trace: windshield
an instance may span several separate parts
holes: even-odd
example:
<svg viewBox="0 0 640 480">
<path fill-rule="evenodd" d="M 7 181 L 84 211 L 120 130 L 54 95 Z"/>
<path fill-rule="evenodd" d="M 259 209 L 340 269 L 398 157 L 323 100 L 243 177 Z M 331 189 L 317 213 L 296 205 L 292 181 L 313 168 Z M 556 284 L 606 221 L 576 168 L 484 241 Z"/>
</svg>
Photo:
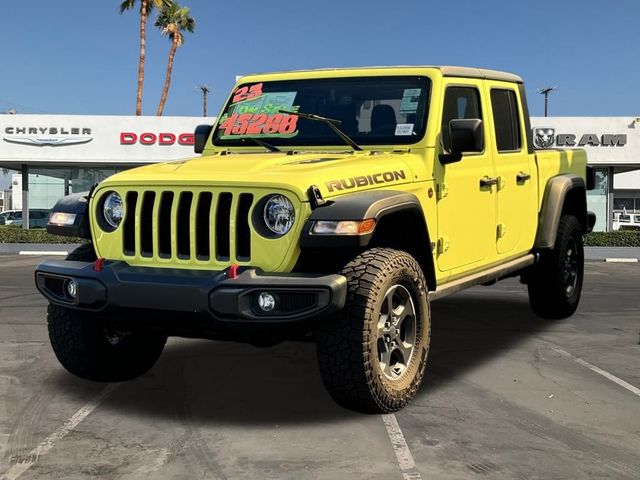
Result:
<svg viewBox="0 0 640 480">
<path fill-rule="evenodd" d="M 246 146 L 245 137 L 264 138 L 270 145 L 285 146 L 306 146 L 343 145 L 343 141 L 328 125 L 290 113 L 280 113 L 281 110 L 317 115 L 340 121 L 335 125 L 359 145 L 383 145 L 412 144 L 421 139 L 425 132 L 430 82 L 427 78 L 414 76 L 387 76 L 381 77 L 334 78 L 264 82 L 241 85 L 234 91 L 219 121 L 213 136 L 213 144 L 219 146 Z"/>
</svg>

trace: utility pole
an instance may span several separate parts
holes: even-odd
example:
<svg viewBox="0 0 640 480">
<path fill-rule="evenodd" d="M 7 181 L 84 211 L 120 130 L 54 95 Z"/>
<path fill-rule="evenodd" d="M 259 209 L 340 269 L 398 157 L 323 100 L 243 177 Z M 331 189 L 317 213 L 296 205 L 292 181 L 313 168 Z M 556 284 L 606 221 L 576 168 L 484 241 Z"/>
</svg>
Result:
<svg viewBox="0 0 640 480">
<path fill-rule="evenodd" d="M 537 89 L 537 93 L 544 95 L 544 116 L 547 117 L 548 115 L 548 97 L 551 92 L 557 90 L 558 86 L 551 87 L 549 86 L 550 87 L 545 87 Z"/>
<path fill-rule="evenodd" d="M 207 118 L 207 97 L 210 92 L 210 90 L 207 85 L 202 85 L 196 88 L 200 89 L 203 95 L 203 116 Z"/>
</svg>

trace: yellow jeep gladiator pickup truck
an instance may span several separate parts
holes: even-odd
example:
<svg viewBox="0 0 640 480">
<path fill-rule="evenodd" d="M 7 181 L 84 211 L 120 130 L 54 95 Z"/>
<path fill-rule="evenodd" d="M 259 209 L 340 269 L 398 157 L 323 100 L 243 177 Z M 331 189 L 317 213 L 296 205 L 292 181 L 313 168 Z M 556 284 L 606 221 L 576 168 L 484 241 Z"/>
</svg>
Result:
<svg viewBox="0 0 640 480">
<path fill-rule="evenodd" d="M 83 236 L 90 240 L 62 261 L 44 260 L 35 271 L 36 288 L 49 300 L 48 327 L 53 350 L 64 367 L 77 376 L 96 381 L 123 381 L 143 374 L 156 362 L 169 335 L 247 342 L 263 346 L 290 339 L 315 341 L 322 379 L 333 398 L 342 405 L 362 412 L 390 412 L 402 408 L 417 392 L 425 371 L 430 339 L 430 302 L 472 286 L 518 275 L 527 286 L 532 309 L 545 319 L 572 316 L 579 302 L 583 278 L 583 234 L 591 230 L 596 217 L 586 209 L 587 167 L 583 150 L 534 150 L 522 78 L 512 74 L 475 68 L 434 66 L 314 70 L 243 76 L 232 90 L 215 124 L 195 129 L 195 158 L 140 167 L 114 175 L 87 193 L 62 198 L 52 211 L 47 229 L 52 233 Z"/>
</svg>

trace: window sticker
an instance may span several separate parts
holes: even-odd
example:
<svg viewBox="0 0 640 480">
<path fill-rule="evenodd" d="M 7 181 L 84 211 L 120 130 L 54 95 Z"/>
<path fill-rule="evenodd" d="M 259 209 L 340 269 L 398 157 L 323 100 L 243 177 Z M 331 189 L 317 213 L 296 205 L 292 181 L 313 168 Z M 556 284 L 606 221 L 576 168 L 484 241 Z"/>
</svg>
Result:
<svg viewBox="0 0 640 480">
<path fill-rule="evenodd" d="M 291 110 L 297 94 L 294 90 L 293 92 L 271 92 L 262 94 L 260 97 L 246 100 L 230 108 L 230 112 L 239 114 L 246 113 L 261 113 L 274 114 L 279 113 L 279 110 Z"/>
<path fill-rule="evenodd" d="M 218 127 L 222 132 L 221 138 L 226 138 L 240 136 L 271 136 L 269 137 L 282 136 L 291 137 L 297 135 L 297 128 L 298 116 L 287 114 L 245 113 L 239 114 L 235 113 L 225 118 Z"/>
<path fill-rule="evenodd" d="M 259 83 L 251 86 L 242 86 L 237 89 L 232 99 L 232 103 L 236 103 L 251 99 L 262 95 L 262 91 L 263 83 Z"/>
<path fill-rule="evenodd" d="M 404 124 L 397 124 L 396 127 L 395 132 L 395 136 L 409 136 L 413 134 L 414 124 L 412 123 L 406 123 Z"/>
<path fill-rule="evenodd" d="M 401 101 L 400 110 L 400 114 L 409 114 L 416 113 L 418 109 L 421 89 L 417 88 L 413 88 L 411 89 L 404 89 L 403 95 Z"/>
<path fill-rule="evenodd" d="M 260 88 L 261 96 L 248 98 L 230 106 L 229 110 L 221 118 L 218 128 L 220 132 L 220 138 L 237 138 L 242 136 L 263 137 L 292 137 L 298 134 L 297 128 L 298 115 L 282 114 L 280 110 L 296 111 L 298 107 L 293 106 L 297 92 L 274 92 L 262 93 Z M 248 95 L 252 89 L 248 88 L 246 92 L 239 92 Z"/>
</svg>

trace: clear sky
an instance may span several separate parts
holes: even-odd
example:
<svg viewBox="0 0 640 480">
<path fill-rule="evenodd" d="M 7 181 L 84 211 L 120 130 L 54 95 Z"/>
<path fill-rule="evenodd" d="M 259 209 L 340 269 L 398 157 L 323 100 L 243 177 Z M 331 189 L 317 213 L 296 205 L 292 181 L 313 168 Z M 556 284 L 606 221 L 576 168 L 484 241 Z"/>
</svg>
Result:
<svg viewBox="0 0 640 480">
<path fill-rule="evenodd" d="M 443 64 L 484 67 L 515 72 L 525 78 L 532 116 L 543 114 L 542 97 L 534 92 L 539 87 L 550 85 L 561 87 L 550 99 L 550 114 L 568 116 L 640 115 L 640 1 L 636 0 L 523 0 L 403 0 L 397 1 L 367 0 L 246 0 L 240 1 L 184 0 L 196 20 L 196 30 L 178 51 L 165 115 L 201 115 L 201 96 L 195 87 L 204 83 L 214 90 L 210 98 L 210 114 L 216 115 L 237 74 L 303 68 L 407 64 Z M 1 49 L 0 112 L 15 107 L 19 113 L 81 114 L 134 114 L 138 52 L 138 11 L 118 14 L 118 0 L 34 0 L 3 3 L 3 45 Z M 169 43 L 149 21 L 147 62 L 143 113 L 149 116 L 155 114 L 164 79 Z"/>
</svg>

